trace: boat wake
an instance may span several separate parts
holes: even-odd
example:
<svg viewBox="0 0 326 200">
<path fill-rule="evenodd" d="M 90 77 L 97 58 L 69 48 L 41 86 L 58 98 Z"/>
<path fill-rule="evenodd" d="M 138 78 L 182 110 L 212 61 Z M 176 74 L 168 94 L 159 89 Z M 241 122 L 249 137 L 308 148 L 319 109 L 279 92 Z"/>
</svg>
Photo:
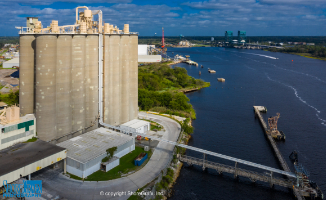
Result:
<svg viewBox="0 0 326 200">
<path fill-rule="evenodd" d="M 269 56 L 262 54 L 246 53 L 244 52 L 238 52 L 241 53 L 248 54 L 260 56 L 272 59 L 278 59 L 278 58 L 270 56 Z"/>
<path fill-rule="evenodd" d="M 282 70 L 291 72 L 299 74 L 313 78 L 321 82 L 326 83 L 326 81 L 323 80 L 317 77 L 310 74 L 305 73 L 289 69 L 287 69 L 283 68 L 271 63 L 262 62 L 260 61 L 248 58 L 246 58 L 246 59 L 261 63 L 270 65 L 274 67 Z"/>
<path fill-rule="evenodd" d="M 302 102 L 308 106 L 316 111 L 316 115 L 318 119 L 323 123 L 320 123 L 324 126 L 326 126 L 326 120 L 322 119 L 319 115 L 320 115 L 321 111 L 320 111 L 316 108 L 308 103 L 299 96 L 297 90 L 292 86 L 270 78 L 267 73 L 265 73 L 266 77 L 270 80 L 278 83 L 290 88 L 294 91 L 296 97 Z"/>
<path fill-rule="evenodd" d="M 315 79 L 321 82 L 326 83 L 326 81 L 323 80 L 315 76 L 305 73 L 300 72 L 293 70 L 287 69 L 280 67 L 277 66 L 273 64 L 270 64 L 275 67 L 283 70 L 288 71 L 299 74 L 314 78 Z"/>
</svg>

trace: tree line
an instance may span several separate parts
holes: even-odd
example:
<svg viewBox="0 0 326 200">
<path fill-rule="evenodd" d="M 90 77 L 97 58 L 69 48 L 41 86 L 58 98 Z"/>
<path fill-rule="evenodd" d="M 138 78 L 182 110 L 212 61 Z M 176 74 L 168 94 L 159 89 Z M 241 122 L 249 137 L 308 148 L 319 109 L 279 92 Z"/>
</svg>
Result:
<svg viewBox="0 0 326 200">
<path fill-rule="evenodd" d="M 293 47 L 287 47 L 283 49 L 279 49 L 273 48 L 268 49 L 269 51 L 276 52 L 293 53 L 308 53 L 315 57 L 317 57 L 326 58 L 326 47 L 318 46 L 295 46 Z"/>
</svg>

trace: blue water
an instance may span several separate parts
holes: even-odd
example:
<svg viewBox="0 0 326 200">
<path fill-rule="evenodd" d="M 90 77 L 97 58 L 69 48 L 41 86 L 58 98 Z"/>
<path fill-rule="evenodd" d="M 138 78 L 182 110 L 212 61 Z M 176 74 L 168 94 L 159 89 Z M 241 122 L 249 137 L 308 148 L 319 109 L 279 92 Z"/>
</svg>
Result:
<svg viewBox="0 0 326 200">
<path fill-rule="evenodd" d="M 288 158 L 289 154 L 295 149 L 299 154 L 299 160 L 307 169 L 310 173 L 310 179 L 316 182 L 326 194 L 326 146 L 326 62 L 288 54 L 269 52 L 258 50 L 250 50 L 212 47 L 210 48 L 169 48 L 167 54 L 172 57 L 177 54 L 182 55 L 190 55 L 191 60 L 199 63 L 199 67 L 191 66 L 181 63 L 176 65 L 187 69 L 189 75 L 210 82 L 212 86 L 187 95 L 197 114 L 197 119 L 193 121 L 194 133 L 189 145 L 280 169 L 278 162 L 264 134 L 259 122 L 254 116 L 253 105 L 265 106 L 268 110 L 267 114 L 263 114 L 266 120 L 269 116 L 275 116 L 277 112 L 281 113 L 277 128 L 286 134 L 286 141 L 277 143 L 279 148 L 291 169 L 294 170 L 292 164 Z M 267 183 L 258 182 L 254 184 L 246 178 L 241 178 L 236 182 L 230 174 L 219 175 L 215 170 L 202 171 L 201 167 L 184 165 L 174 188 L 174 194 L 170 199 L 176 200 L 183 199 L 244 199 L 256 200 L 267 199 L 274 200 L 293 199 L 292 192 L 287 189 L 275 186 L 272 190 Z M 234 163 L 208 156 L 208 160 L 234 165 Z M 187 150 L 187 155 L 202 158 L 201 154 Z M 208 68 L 216 70 L 216 74 L 208 74 Z M 226 78 L 226 83 L 218 82 L 216 78 Z M 253 169 L 239 164 L 240 168 Z M 201 64 L 205 68 L 200 68 Z"/>
</svg>

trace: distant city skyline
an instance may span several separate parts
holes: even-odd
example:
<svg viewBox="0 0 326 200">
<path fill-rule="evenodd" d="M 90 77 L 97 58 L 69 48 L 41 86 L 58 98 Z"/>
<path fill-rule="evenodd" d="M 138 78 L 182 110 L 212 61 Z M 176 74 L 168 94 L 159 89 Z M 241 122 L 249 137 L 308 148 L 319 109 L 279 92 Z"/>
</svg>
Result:
<svg viewBox="0 0 326 200">
<path fill-rule="evenodd" d="M 14 26 L 26 26 L 26 16 L 38 17 L 44 27 L 49 26 L 52 20 L 59 20 L 59 25 L 73 24 L 75 20 L 75 7 L 86 5 L 92 10 L 102 10 L 104 22 L 116 25 L 123 30 L 123 24 L 130 24 L 130 31 L 135 32 L 139 32 L 139 36 L 154 36 L 155 34 L 160 37 L 162 26 L 165 31 L 165 36 L 178 36 L 181 34 L 185 36 L 224 36 L 225 31 L 232 31 L 236 34 L 238 30 L 243 30 L 247 32 L 247 36 L 326 36 L 326 5 L 325 0 L 220 0 L 194 1 L 168 0 L 159 0 L 155 1 L 145 0 L 94 0 L 90 1 L 82 0 L 13 0 L 0 2 L 2 10 L 2 22 L 0 26 L 1 31 L 0 36 L 18 36 L 18 31 Z"/>
</svg>

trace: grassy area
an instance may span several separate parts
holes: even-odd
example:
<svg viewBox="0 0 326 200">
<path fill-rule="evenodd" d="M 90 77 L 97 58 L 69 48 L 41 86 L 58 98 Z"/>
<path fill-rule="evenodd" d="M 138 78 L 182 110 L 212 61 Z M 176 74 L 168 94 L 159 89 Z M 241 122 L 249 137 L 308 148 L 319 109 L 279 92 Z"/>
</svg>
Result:
<svg viewBox="0 0 326 200">
<path fill-rule="evenodd" d="M 9 50 L 7 49 L 3 51 L 0 55 L 1 56 Z"/>
<path fill-rule="evenodd" d="M 25 143 L 34 142 L 38 140 L 36 139 L 38 138 L 34 137 L 30 139 L 25 142 L 22 143 Z"/>
<path fill-rule="evenodd" d="M 326 58 L 324 57 L 318 57 L 311 55 L 313 54 L 307 53 L 290 53 L 292 54 L 302 56 L 308 58 L 316 59 L 321 60 L 322 60 L 326 61 Z"/>
<path fill-rule="evenodd" d="M 193 46 L 195 47 L 211 47 L 211 45 L 197 44 L 195 45 Z"/>
<path fill-rule="evenodd" d="M 67 172 L 68 175 L 69 173 L 70 177 L 71 178 L 77 180 L 81 180 L 83 179 L 79 177 Z"/>
<path fill-rule="evenodd" d="M 133 161 L 140 153 L 145 152 L 143 148 L 139 147 L 136 147 L 135 150 L 126 155 L 121 158 L 120 159 L 120 165 L 114 168 L 107 172 L 102 171 L 100 170 L 94 173 L 87 177 L 88 178 L 83 180 L 87 181 L 105 181 L 119 178 L 123 177 L 121 175 L 129 172 L 136 171 L 142 168 L 147 163 L 150 158 L 153 152 L 149 151 L 145 153 L 148 153 L 148 157 L 146 161 L 141 165 L 143 166 L 135 166 Z M 69 176 L 74 179 L 81 180 L 82 180 L 82 179 L 73 175 Z"/>
</svg>

